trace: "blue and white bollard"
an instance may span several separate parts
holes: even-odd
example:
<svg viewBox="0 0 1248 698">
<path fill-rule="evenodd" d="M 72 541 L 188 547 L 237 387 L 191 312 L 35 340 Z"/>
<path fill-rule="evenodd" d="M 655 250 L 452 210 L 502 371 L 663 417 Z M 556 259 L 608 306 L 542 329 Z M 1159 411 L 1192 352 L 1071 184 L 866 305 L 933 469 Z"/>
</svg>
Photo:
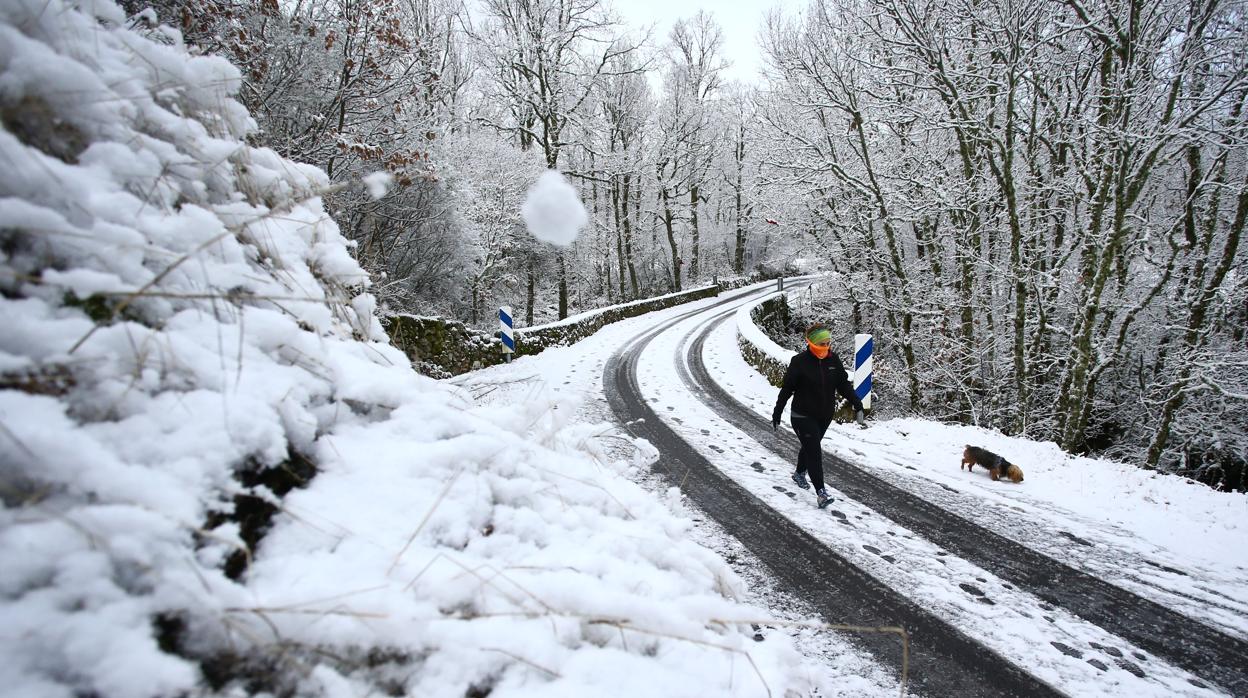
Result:
<svg viewBox="0 0 1248 698">
<path fill-rule="evenodd" d="M 500 338 L 503 346 L 504 360 L 509 363 L 512 354 L 515 352 L 515 343 L 513 329 L 512 309 L 508 306 L 504 306 L 499 309 Z"/>
<path fill-rule="evenodd" d="M 871 398 L 873 363 L 872 353 L 873 349 L 873 338 L 871 334 L 855 334 L 855 348 L 853 382 L 856 395 L 862 402 L 865 409 L 871 409 Z"/>
</svg>

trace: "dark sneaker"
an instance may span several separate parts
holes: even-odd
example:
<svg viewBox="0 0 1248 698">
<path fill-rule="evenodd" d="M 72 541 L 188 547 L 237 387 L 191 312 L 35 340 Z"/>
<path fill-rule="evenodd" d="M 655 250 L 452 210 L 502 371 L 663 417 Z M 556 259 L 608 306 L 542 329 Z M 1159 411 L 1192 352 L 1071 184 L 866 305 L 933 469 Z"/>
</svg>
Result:
<svg viewBox="0 0 1248 698">
<path fill-rule="evenodd" d="M 801 471 L 795 471 L 792 476 L 793 482 L 802 489 L 810 489 L 810 485 L 806 477 L 806 473 Z"/>
<path fill-rule="evenodd" d="M 833 498 L 823 489 L 817 490 L 817 506 L 822 509 L 826 507 L 833 502 Z"/>
</svg>

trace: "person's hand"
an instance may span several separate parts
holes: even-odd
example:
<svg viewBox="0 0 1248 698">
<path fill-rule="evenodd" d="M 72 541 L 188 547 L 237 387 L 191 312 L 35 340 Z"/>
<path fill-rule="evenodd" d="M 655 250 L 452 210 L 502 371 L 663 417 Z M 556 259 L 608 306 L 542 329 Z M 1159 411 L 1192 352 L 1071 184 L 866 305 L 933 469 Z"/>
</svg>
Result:
<svg viewBox="0 0 1248 698">
<path fill-rule="evenodd" d="M 862 428 L 866 428 L 865 417 L 863 410 L 856 410 L 855 413 L 855 422 Z"/>
<path fill-rule="evenodd" d="M 778 430 L 779 424 L 780 424 L 779 420 L 773 420 L 772 423 L 773 432 L 779 431 Z"/>
</svg>

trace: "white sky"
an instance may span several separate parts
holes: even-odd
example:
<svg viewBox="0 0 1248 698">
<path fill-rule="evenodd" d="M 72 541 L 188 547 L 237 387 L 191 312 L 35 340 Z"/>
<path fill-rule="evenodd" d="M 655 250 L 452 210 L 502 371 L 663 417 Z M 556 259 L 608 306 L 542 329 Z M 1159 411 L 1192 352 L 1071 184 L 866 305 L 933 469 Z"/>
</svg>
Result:
<svg viewBox="0 0 1248 698">
<path fill-rule="evenodd" d="M 805 0 L 736 0 L 720 3 L 703 0 L 615 0 L 615 9 L 626 22 L 637 28 L 655 24 L 654 38 L 656 47 L 664 44 L 673 24 L 680 19 L 693 17 L 700 8 L 714 16 L 725 35 L 725 58 L 732 64 L 724 74 L 727 79 L 748 83 L 757 81 L 757 75 L 763 61 L 757 35 L 764 26 L 764 18 L 769 9 L 778 7 L 788 14 L 793 14 L 805 5 Z"/>
</svg>

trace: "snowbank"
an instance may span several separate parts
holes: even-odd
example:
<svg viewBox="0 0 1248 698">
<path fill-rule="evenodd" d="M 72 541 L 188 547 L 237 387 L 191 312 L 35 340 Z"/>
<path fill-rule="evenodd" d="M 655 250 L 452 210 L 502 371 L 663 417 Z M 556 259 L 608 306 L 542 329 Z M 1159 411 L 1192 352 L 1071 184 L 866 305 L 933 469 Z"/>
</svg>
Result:
<svg viewBox="0 0 1248 698">
<path fill-rule="evenodd" d="M 772 339 L 760 328 L 753 322 L 753 312 L 759 306 L 774 299 L 783 292 L 779 292 L 761 298 L 756 302 L 741 306 L 734 315 L 734 321 L 736 325 L 739 343 L 751 347 L 766 360 L 779 366 L 782 374 L 796 351 L 782 347 Z"/>
</svg>

